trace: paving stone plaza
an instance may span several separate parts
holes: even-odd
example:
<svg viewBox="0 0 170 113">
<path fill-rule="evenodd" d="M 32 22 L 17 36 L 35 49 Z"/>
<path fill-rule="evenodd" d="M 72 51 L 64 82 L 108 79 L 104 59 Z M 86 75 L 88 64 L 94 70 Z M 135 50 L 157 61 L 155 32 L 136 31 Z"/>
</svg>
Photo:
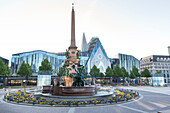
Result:
<svg viewBox="0 0 170 113">
<path fill-rule="evenodd" d="M 3 89 L 0 89 L 0 109 L 1 109 L 0 113 L 31 113 L 29 112 L 34 113 L 68 113 L 101 113 L 155 113 L 159 112 L 164 113 L 169 113 L 170 111 L 170 103 L 169 99 L 170 95 L 170 87 L 120 87 L 118 88 L 129 89 L 133 89 L 139 92 L 141 96 L 139 99 L 132 101 L 124 103 L 118 104 L 109 105 L 99 106 L 79 107 L 51 107 L 47 106 L 43 107 L 39 106 L 31 106 L 14 104 L 3 101 L 3 99 L 5 92 Z M 7 89 L 7 91 L 14 91 L 19 90 L 21 89 Z M 113 87 L 111 88 L 115 88 L 117 87 Z"/>
</svg>

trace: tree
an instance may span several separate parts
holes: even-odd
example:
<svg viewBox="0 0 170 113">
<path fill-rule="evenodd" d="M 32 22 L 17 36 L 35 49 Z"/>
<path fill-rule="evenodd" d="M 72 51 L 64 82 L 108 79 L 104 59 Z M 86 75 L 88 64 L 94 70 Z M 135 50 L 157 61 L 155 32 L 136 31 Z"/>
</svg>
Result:
<svg viewBox="0 0 170 113">
<path fill-rule="evenodd" d="M 100 71 L 99 77 L 104 77 L 104 74 L 101 72 Z"/>
<path fill-rule="evenodd" d="M 133 74 L 137 77 L 140 77 L 139 69 L 137 68 L 135 67 L 137 66 L 133 66 L 132 69 Z"/>
<path fill-rule="evenodd" d="M 152 77 L 152 76 L 148 69 L 146 68 L 141 72 L 141 76 L 144 77 Z"/>
<path fill-rule="evenodd" d="M 126 72 L 127 81 L 128 79 L 129 81 L 130 74 L 129 76 L 129 72 Z"/>
<path fill-rule="evenodd" d="M 124 67 L 121 67 L 121 74 L 123 77 L 123 85 L 125 81 L 125 77 L 129 76 L 128 75 L 128 73 Z"/>
<path fill-rule="evenodd" d="M 39 67 L 39 71 L 51 71 L 52 73 L 52 68 L 51 64 L 48 60 L 47 58 L 45 59 L 43 59 L 45 60 L 41 62 L 41 66 Z"/>
<path fill-rule="evenodd" d="M 149 82 L 148 77 L 152 77 L 152 75 L 146 67 L 141 73 L 142 78 L 143 77 L 146 77 L 147 79 L 146 78 L 147 82 Z"/>
<path fill-rule="evenodd" d="M 100 69 L 97 68 L 95 64 L 90 71 L 90 75 L 94 77 L 95 77 L 99 76 L 100 72 Z"/>
<path fill-rule="evenodd" d="M 29 78 L 27 77 L 32 75 L 32 71 L 31 66 L 27 63 L 24 62 L 26 61 L 23 61 L 20 66 L 18 72 L 17 70 L 17 75 L 24 76 L 26 77 L 26 85 L 27 83 L 28 79 Z"/>
<path fill-rule="evenodd" d="M 106 70 L 105 75 L 107 77 L 112 77 L 113 75 L 113 70 L 108 66 Z"/>
<path fill-rule="evenodd" d="M 9 75 L 10 74 L 10 70 L 7 64 L 4 63 L 2 59 L 0 59 L 0 75 Z"/>
<path fill-rule="evenodd" d="M 138 83 L 140 83 L 140 74 L 138 68 L 135 67 L 137 66 L 133 66 L 132 69 L 130 76 L 131 79 L 133 79 L 137 77 L 139 77 L 139 78 L 138 81 L 139 79 Z"/>
<path fill-rule="evenodd" d="M 128 79 L 129 75 L 129 72 L 126 72 L 126 76 Z"/>
<path fill-rule="evenodd" d="M 131 79 L 135 79 L 136 77 L 133 72 L 134 71 L 130 70 L 130 77 Z"/>
<path fill-rule="evenodd" d="M 120 68 L 118 64 L 116 64 L 116 65 L 113 69 L 113 77 L 116 77 L 117 79 L 117 84 L 118 82 L 118 78 L 121 77 L 122 77 L 121 69 Z"/>
<path fill-rule="evenodd" d="M 157 74 L 161 74 L 163 73 L 159 70 L 155 73 Z"/>
</svg>

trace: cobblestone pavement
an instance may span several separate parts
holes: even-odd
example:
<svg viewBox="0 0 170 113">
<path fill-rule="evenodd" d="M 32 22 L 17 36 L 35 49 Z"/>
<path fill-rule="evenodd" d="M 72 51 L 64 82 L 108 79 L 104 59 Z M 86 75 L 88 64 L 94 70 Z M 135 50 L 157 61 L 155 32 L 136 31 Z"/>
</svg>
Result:
<svg viewBox="0 0 170 113">
<path fill-rule="evenodd" d="M 139 92 L 142 96 L 139 100 L 134 101 L 126 103 L 114 105 L 102 106 L 83 107 L 46 107 L 28 106 L 20 105 L 7 103 L 2 100 L 4 92 L 5 91 L 0 90 L 0 113 L 156 113 L 159 111 L 161 111 L 163 113 L 170 113 L 170 89 L 169 87 L 126 87 L 118 87 L 120 88 L 129 89 L 133 89 Z"/>
</svg>

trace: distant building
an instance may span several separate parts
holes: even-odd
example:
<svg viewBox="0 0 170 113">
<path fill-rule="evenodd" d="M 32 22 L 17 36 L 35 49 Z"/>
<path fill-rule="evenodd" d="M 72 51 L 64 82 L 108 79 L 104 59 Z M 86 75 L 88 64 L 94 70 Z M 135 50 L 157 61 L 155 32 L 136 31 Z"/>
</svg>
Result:
<svg viewBox="0 0 170 113">
<path fill-rule="evenodd" d="M 82 52 L 87 51 L 88 51 L 88 45 L 86 40 L 85 33 L 83 33 L 82 45 L 80 46 L 82 46 L 81 49 Z"/>
<path fill-rule="evenodd" d="M 1 59 L 3 60 L 5 64 L 9 65 L 9 60 L 1 57 L 0 58 Z"/>
<path fill-rule="evenodd" d="M 65 53 L 66 52 L 60 53 L 56 53 L 48 52 L 40 50 L 36 50 L 34 51 L 26 52 L 15 54 L 12 55 L 11 67 L 12 73 L 16 73 L 18 71 L 19 67 L 23 61 L 24 61 L 30 64 L 32 68 L 33 72 L 33 73 L 37 73 L 39 70 L 39 66 L 41 66 L 41 62 L 46 58 L 48 59 L 52 66 L 53 72 L 53 74 L 58 73 L 60 66 L 61 68 L 64 64 L 65 58 L 66 60 Z M 81 59 L 80 63 L 81 65 L 85 65 L 88 59 L 88 54 L 82 52 L 80 58 Z"/>
<path fill-rule="evenodd" d="M 170 56 L 170 46 L 168 46 L 168 52 Z"/>
<path fill-rule="evenodd" d="M 110 58 L 111 66 L 112 70 L 117 63 L 119 66 L 119 58 Z"/>
<path fill-rule="evenodd" d="M 37 50 L 33 51 L 26 52 L 14 54 L 12 55 L 11 68 L 13 74 L 14 72 L 14 74 L 18 71 L 19 67 L 23 61 L 24 61 L 30 64 L 32 68 L 33 72 L 33 73 L 37 73 L 39 70 L 39 66 L 40 66 L 42 61 L 46 58 L 48 59 L 52 66 L 53 72 L 53 74 L 55 74 L 59 72 L 60 67 L 62 67 L 66 58 L 65 56 L 65 52 L 60 53 L 56 53 L 48 52 L 41 50 Z M 111 66 L 110 60 L 108 57 L 99 39 L 100 38 L 94 38 L 94 36 L 88 44 L 87 44 L 85 36 L 85 34 L 83 34 L 82 48 L 84 48 L 80 56 L 80 64 L 84 66 L 87 72 L 90 72 L 90 70 L 95 64 L 100 70 L 100 71 L 104 73 L 109 65 L 110 68 Z M 85 51 L 86 50 L 88 51 Z"/>
<path fill-rule="evenodd" d="M 146 67 L 151 73 L 151 74 L 155 74 L 157 71 L 161 71 L 161 72 L 164 76 L 164 82 L 166 83 L 170 83 L 170 71 L 169 73 L 170 69 L 170 56 L 156 55 L 152 55 L 147 57 L 141 58 L 140 63 L 140 67 L 142 72 Z"/>
<path fill-rule="evenodd" d="M 87 63 L 88 71 L 89 73 L 90 71 L 90 70 L 95 64 L 100 70 L 100 72 L 104 73 L 106 71 L 107 67 L 111 67 L 110 59 L 108 57 L 99 39 L 100 38 L 94 37 L 93 37 L 88 44 L 88 48 L 89 58 Z"/>
<path fill-rule="evenodd" d="M 110 59 L 111 63 L 111 68 L 113 69 L 116 64 L 118 64 L 120 68 L 123 67 L 128 71 L 126 72 L 130 72 L 131 69 L 132 71 L 133 66 L 136 66 L 138 69 L 140 73 L 140 61 L 136 58 L 134 56 L 125 54 L 120 54 L 119 52 L 118 57 L 119 58 L 116 58 Z"/>
<path fill-rule="evenodd" d="M 119 53 L 118 57 L 119 55 L 119 64 L 120 68 L 123 67 L 129 72 L 130 72 L 130 69 L 131 71 L 134 65 L 137 69 L 138 67 L 139 73 L 140 71 L 140 61 L 136 58 L 134 56 L 125 54 L 121 54 Z"/>
</svg>

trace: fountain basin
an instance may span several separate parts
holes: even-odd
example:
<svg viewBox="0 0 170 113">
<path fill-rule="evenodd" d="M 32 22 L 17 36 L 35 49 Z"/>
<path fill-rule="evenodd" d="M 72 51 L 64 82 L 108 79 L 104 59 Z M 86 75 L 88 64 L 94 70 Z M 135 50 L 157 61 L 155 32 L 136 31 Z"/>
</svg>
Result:
<svg viewBox="0 0 170 113">
<path fill-rule="evenodd" d="M 97 92 L 97 86 L 93 85 L 90 86 L 86 85 L 88 86 L 79 87 L 75 87 L 71 86 L 73 87 L 63 86 L 43 86 L 43 90 L 42 93 L 51 93 L 52 95 L 65 96 L 91 96 L 96 94 Z"/>
</svg>

